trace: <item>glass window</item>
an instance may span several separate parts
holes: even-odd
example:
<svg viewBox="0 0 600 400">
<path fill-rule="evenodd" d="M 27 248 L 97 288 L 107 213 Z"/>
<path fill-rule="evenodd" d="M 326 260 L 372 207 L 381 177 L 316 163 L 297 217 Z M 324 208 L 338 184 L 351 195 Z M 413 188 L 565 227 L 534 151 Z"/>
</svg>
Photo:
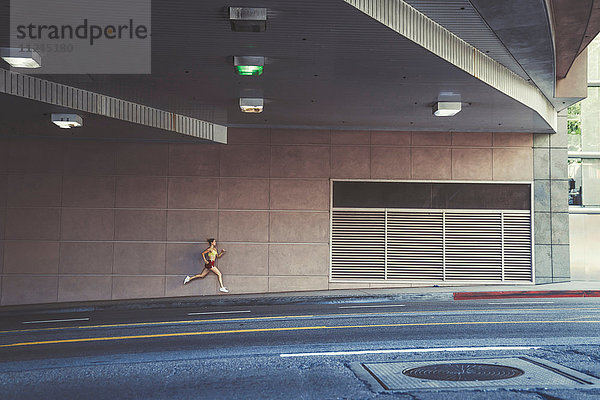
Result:
<svg viewBox="0 0 600 400">
<path fill-rule="evenodd" d="M 583 206 L 592 207 L 600 207 L 600 159 L 582 159 L 582 183 L 584 191 L 583 192 Z"/>
<path fill-rule="evenodd" d="M 600 82 L 600 40 L 597 36 L 587 47 L 588 51 L 588 82 L 593 84 Z"/>
<path fill-rule="evenodd" d="M 567 121 L 568 137 L 568 151 L 582 151 L 581 134 L 581 101 L 568 108 L 568 117 Z"/>
<path fill-rule="evenodd" d="M 568 163 L 569 189 L 569 205 L 578 206 L 582 206 L 582 160 L 579 158 L 569 158 Z"/>
<path fill-rule="evenodd" d="M 581 116 L 581 147 L 580 151 L 589 152 L 596 152 L 600 151 L 600 87 L 588 87 L 588 97 L 581 102 L 581 108 L 580 112 Z"/>
<path fill-rule="evenodd" d="M 568 161 L 569 181 L 569 206 L 600 207 L 600 36 L 591 42 L 588 48 L 588 97 L 580 102 L 569 107 L 567 118 L 568 148 L 571 156 Z"/>
</svg>

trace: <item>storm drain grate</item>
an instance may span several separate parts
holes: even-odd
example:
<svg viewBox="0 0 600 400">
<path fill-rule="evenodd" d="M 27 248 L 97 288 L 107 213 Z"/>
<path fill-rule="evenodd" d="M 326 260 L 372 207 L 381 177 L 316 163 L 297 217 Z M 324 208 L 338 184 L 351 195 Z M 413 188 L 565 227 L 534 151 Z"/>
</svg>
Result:
<svg viewBox="0 0 600 400">
<path fill-rule="evenodd" d="M 572 388 L 595 387 L 600 384 L 600 380 L 589 376 L 555 363 L 531 357 L 482 359 L 443 361 L 405 362 L 390 362 L 368 363 L 360 364 L 386 390 L 431 389 L 443 388 L 447 389 L 492 388 Z"/>
<path fill-rule="evenodd" d="M 436 364 L 413 368 L 403 371 L 403 374 L 414 378 L 444 381 L 483 381 L 507 379 L 516 377 L 525 373 L 517 368 L 499 365 L 487 364 L 461 363 L 451 363 L 449 364 Z"/>
</svg>

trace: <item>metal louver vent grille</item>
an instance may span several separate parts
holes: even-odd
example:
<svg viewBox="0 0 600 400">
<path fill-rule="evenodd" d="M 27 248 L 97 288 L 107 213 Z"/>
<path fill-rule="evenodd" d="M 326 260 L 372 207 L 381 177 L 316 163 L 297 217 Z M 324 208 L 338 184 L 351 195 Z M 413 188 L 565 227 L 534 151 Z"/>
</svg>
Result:
<svg viewBox="0 0 600 400">
<path fill-rule="evenodd" d="M 500 213 L 446 213 L 445 219 L 446 225 L 446 280 L 502 280 L 502 217 Z"/>
<path fill-rule="evenodd" d="M 531 216 L 529 211 L 458 211 L 432 210 L 428 211 L 406 210 L 334 210 L 332 214 L 332 261 L 331 278 L 335 280 L 371 280 L 375 281 L 424 280 L 436 282 L 447 281 L 529 282 L 533 281 L 532 264 Z"/>
<path fill-rule="evenodd" d="M 385 279 L 385 212 L 357 212 L 333 211 L 332 264 L 332 279 Z"/>
<path fill-rule="evenodd" d="M 387 278 L 392 279 L 413 279 L 418 276 L 422 279 L 434 279 L 439 280 L 443 278 L 443 216 L 441 212 L 433 213 L 387 212 Z"/>
<path fill-rule="evenodd" d="M 506 280 L 523 281 L 531 281 L 532 276 L 531 271 L 531 225 L 529 215 L 505 213 L 504 216 L 504 272 Z"/>
</svg>

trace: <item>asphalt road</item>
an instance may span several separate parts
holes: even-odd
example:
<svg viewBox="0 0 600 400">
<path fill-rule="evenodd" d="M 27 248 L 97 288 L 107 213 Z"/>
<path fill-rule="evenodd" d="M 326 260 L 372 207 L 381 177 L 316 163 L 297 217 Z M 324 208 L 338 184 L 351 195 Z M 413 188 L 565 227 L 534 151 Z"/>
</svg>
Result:
<svg viewBox="0 0 600 400">
<path fill-rule="evenodd" d="M 363 399 L 388 398 L 411 399 L 455 399 L 457 390 L 444 388 L 387 390 L 362 364 L 384 362 L 414 363 L 424 361 L 430 363 L 526 357 L 554 363 L 600 379 L 600 298 L 554 299 L 379 303 L 293 304 L 265 306 L 215 306 L 207 308 L 164 308 L 149 310 L 103 311 L 72 313 L 31 313 L 0 317 L 0 399 L 191 399 Z M 555 388 L 532 377 L 526 386 L 515 386 L 509 378 L 491 389 L 482 386 L 459 390 L 460 397 L 466 399 L 600 399 L 600 385 L 575 383 L 567 388 Z"/>
</svg>

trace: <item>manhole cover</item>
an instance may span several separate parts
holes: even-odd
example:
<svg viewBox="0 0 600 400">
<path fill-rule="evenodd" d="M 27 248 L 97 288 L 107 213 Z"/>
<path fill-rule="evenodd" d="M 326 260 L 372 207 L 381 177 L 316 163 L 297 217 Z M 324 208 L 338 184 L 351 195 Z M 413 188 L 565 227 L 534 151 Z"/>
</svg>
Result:
<svg viewBox="0 0 600 400">
<path fill-rule="evenodd" d="M 505 358 L 461 359 L 453 360 L 427 361 L 356 363 L 355 370 L 358 376 L 364 376 L 366 380 L 373 379 L 386 390 L 437 389 L 443 388 L 448 389 L 505 388 L 566 388 L 599 387 L 600 380 L 558 364 L 532 357 L 509 357 Z M 367 375 L 361 375 L 361 369 Z"/>
<path fill-rule="evenodd" d="M 448 364 L 440 364 L 430 365 L 404 370 L 403 374 L 411 377 L 423 379 L 443 381 L 483 381 L 507 379 L 516 377 L 525 374 L 523 370 L 507 366 L 487 364 L 461 363 L 452 363 Z"/>
</svg>

